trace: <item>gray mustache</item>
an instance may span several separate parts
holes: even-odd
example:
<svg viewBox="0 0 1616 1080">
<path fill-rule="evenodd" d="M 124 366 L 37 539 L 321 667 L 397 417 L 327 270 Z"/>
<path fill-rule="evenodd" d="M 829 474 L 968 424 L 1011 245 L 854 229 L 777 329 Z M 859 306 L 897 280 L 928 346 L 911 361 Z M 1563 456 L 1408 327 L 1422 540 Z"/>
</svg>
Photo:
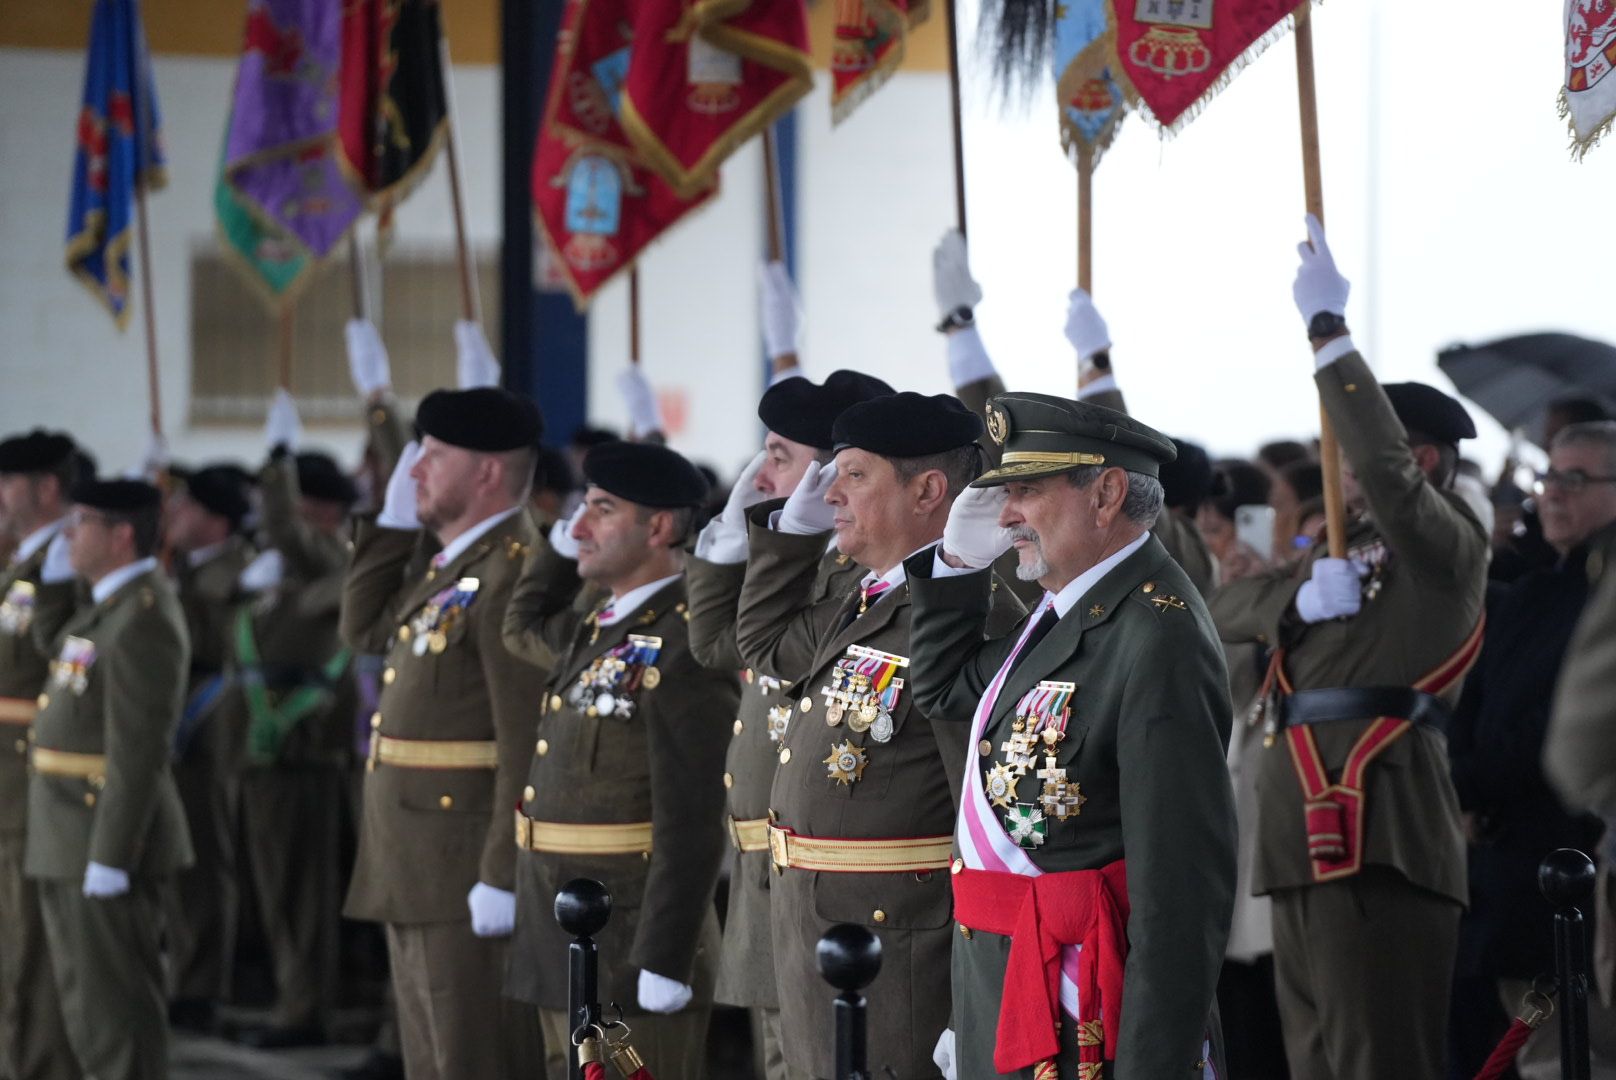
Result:
<svg viewBox="0 0 1616 1080">
<path fill-rule="evenodd" d="M 1037 532 L 1033 529 L 1024 525 L 1010 527 L 1008 531 L 1012 541 L 1017 540 L 1028 541 L 1035 544 L 1040 542 Z"/>
</svg>

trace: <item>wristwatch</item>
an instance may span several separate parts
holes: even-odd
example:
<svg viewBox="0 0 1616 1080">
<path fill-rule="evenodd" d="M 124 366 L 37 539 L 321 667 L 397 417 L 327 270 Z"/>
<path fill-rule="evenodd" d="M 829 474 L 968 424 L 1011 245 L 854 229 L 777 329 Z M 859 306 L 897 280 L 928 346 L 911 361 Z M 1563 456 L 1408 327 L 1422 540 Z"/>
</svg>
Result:
<svg viewBox="0 0 1616 1080">
<path fill-rule="evenodd" d="M 972 308 L 965 306 L 960 306 L 949 312 L 936 326 L 936 330 L 941 333 L 947 333 L 954 330 L 967 328 L 974 325 L 974 316 Z"/>
<path fill-rule="evenodd" d="M 1108 350 L 1103 349 L 1088 357 L 1089 362 L 1097 371 L 1106 372 L 1110 370 L 1111 364 Z"/>
<path fill-rule="evenodd" d="M 1344 315 L 1332 312 L 1324 311 L 1316 314 L 1312 317 L 1308 325 L 1308 335 L 1310 339 L 1321 339 L 1330 337 L 1347 329 Z"/>
</svg>

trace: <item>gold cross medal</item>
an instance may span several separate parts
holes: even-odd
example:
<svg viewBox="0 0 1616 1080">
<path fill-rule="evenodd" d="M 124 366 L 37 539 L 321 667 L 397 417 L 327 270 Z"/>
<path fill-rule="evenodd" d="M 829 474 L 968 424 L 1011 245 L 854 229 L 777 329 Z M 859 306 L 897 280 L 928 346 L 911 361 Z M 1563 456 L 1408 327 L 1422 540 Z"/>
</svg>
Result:
<svg viewBox="0 0 1616 1080">
<path fill-rule="evenodd" d="M 996 763 L 988 773 L 984 782 L 984 791 L 994 806 L 1009 808 L 1015 801 L 1017 784 L 1020 777 L 1011 766 L 1005 763 Z"/>
<path fill-rule="evenodd" d="M 827 765 L 827 777 L 848 786 L 861 779 L 868 762 L 864 748 L 845 741 L 833 744 L 829 755 L 822 762 Z"/>
</svg>

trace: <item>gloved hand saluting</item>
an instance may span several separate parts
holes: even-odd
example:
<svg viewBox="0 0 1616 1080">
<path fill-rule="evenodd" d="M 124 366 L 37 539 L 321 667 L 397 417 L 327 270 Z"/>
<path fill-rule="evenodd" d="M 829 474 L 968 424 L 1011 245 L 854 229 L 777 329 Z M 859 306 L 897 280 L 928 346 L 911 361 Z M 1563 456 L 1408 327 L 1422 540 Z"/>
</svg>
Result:
<svg viewBox="0 0 1616 1080">
<path fill-rule="evenodd" d="M 643 969 L 639 975 L 637 996 L 640 1006 L 647 1011 L 660 1014 L 671 1014 L 684 1008 L 693 997 L 692 987 Z"/>
<path fill-rule="evenodd" d="M 764 493 L 756 489 L 755 480 L 767 459 L 767 451 L 759 451 L 739 476 L 732 487 L 723 511 L 705 526 L 698 537 L 695 549 L 697 557 L 713 563 L 730 564 L 745 562 L 749 551 L 746 516 L 747 510 L 768 498 Z"/>
<path fill-rule="evenodd" d="M 410 472 L 421 457 L 421 445 L 412 439 L 404 448 L 386 486 L 383 506 L 377 518 L 376 525 L 386 528 L 405 530 L 419 529 L 421 525 L 416 510 L 417 484 Z"/>
<path fill-rule="evenodd" d="M 795 535 L 811 535 L 829 531 L 834 528 L 835 520 L 834 510 L 825 500 L 825 496 L 837 477 L 836 463 L 822 465 L 817 462 L 810 462 L 803 476 L 783 507 L 776 525 L 777 532 Z"/>
<path fill-rule="evenodd" d="M 986 488 L 967 487 L 953 502 L 945 525 L 942 541 L 943 551 L 973 569 L 981 569 L 990 565 L 1010 548 L 1012 541 L 1011 532 L 997 523 L 1007 497 L 1007 490 L 1001 486 Z"/>
</svg>

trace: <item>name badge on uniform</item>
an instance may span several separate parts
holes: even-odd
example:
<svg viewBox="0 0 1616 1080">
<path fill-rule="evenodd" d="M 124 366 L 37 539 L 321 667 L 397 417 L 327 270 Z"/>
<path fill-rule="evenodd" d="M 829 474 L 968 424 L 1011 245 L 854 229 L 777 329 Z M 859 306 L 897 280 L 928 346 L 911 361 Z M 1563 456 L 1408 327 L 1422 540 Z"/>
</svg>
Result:
<svg viewBox="0 0 1616 1080">
<path fill-rule="evenodd" d="M 590 717 L 631 716 L 637 704 L 632 696 L 642 689 L 655 689 L 660 683 L 660 671 L 655 665 L 664 641 L 658 636 L 630 634 L 625 641 L 595 659 L 578 677 L 568 695 L 569 703 Z"/>
<path fill-rule="evenodd" d="M 890 742 L 895 730 L 893 717 L 905 682 L 895 674 L 910 664 L 908 658 L 858 645 L 851 645 L 831 670 L 829 681 L 820 690 L 826 704 L 826 724 L 833 728 L 841 725 L 845 720 L 850 730 L 857 733 L 869 732 L 871 739 L 878 743 Z"/>
<path fill-rule="evenodd" d="M 66 689 L 77 695 L 82 695 L 87 688 L 88 673 L 97 656 L 96 644 L 91 640 L 69 635 L 64 640 L 57 657 L 50 665 L 50 675 L 52 686 L 59 690 Z"/>
<path fill-rule="evenodd" d="M 412 650 L 416 656 L 424 656 L 428 651 L 439 655 L 446 650 L 448 635 L 465 616 L 480 589 L 480 580 L 475 577 L 463 577 L 452 586 L 437 593 L 423 606 L 410 623 L 413 641 Z"/>
<path fill-rule="evenodd" d="M 0 605 L 0 631 L 12 635 L 20 635 L 27 632 L 35 609 L 36 586 L 30 581 L 19 580 L 12 583 Z"/>
</svg>

